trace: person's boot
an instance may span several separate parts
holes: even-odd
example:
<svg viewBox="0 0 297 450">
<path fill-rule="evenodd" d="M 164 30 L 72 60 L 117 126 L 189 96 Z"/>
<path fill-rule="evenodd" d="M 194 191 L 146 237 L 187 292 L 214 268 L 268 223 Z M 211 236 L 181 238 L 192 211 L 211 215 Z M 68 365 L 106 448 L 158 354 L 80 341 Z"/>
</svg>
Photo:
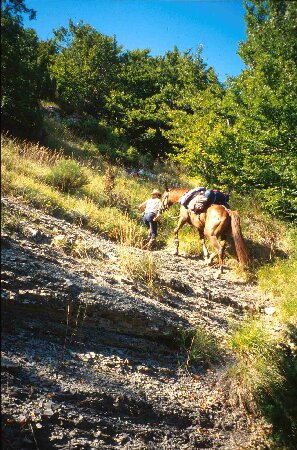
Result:
<svg viewBox="0 0 297 450">
<path fill-rule="evenodd" d="M 148 243 L 148 249 L 151 250 L 152 250 L 155 244 L 156 239 L 152 237 L 152 239 L 151 237 Z"/>
</svg>

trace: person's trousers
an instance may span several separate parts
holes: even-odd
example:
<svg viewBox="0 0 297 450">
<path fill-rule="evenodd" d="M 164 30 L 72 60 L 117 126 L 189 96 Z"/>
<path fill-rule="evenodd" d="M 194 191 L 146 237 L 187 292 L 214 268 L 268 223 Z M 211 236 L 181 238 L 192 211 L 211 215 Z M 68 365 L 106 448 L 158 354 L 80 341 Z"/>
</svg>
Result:
<svg viewBox="0 0 297 450">
<path fill-rule="evenodd" d="M 157 221 L 153 221 L 156 215 L 155 213 L 145 213 L 143 217 L 143 221 L 144 223 L 149 229 L 150 230 L 149 235 L 150 238 L 155 238 L 157 235 Z"/>
</svg>

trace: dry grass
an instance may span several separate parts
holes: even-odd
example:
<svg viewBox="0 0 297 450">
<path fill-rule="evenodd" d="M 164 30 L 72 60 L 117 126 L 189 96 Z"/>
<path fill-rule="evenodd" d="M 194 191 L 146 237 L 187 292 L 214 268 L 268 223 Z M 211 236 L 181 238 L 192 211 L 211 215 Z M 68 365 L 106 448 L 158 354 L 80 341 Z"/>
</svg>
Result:
<svg viewBox="0 0 297 450">
<path fill-rule="evenodd" d="M 231 397 L 249 410 L 255 409 L 255 397 L 259 388 L 268 390 L 272 382 L 278 384 L 283 382 L 283 378 L 279 368 L 279 358 L 277 350 L 277 341 L 271 337 L 270 327 L 262 320 L 249 317 L 242 324 L 235 326 L 229 340 L 229 344 L 232 351 L 236 357 L 237 361 L 230 369 L 228 373 L 232 381 Z"/>
<path fill-rule="evenodd" d="M 145 252 L 141 255 L 133 253 L 132 249 L 127 247 L 122 246 L 120 253 L 120 257 L 119 261 L 122 271 L 128 275 L 133 281 L 140 282 L 146 284 L 150 291 L 153 292 L 157 289 L 159 267 L 157 262 L 153 254 L 148 252 Z"/>
<path fill-rule="evenodd" d="M 142 246 L 146 231 L 139 223 L 116 207 L 106 206 L 107 202 L 102 189 L 104 185 L 103 176 L 99 177 L 91 168 L 83 167 L 91 182 L 87 185 L 70 194 L 61 192 L 48 184 L 48 175 L 57 161 L 61 159 L 60 152 L 53 155 L 52 151 L 36 144 L 23 143 L 4 136 L 2 143 L 2 194 L 18 196 L 27 202 L 47 213 L 53 214 L 70 220 L 108 237 L 123 242 L 127 245 Z"/>
</svg>

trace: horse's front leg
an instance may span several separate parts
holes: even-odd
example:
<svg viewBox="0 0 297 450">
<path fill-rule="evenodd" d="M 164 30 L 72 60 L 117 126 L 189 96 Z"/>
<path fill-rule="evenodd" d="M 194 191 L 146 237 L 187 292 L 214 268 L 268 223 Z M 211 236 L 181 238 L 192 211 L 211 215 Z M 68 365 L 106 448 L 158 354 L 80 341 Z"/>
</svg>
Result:
<svg viewBox="0 0 297 450">
<path fill-rule="evenodd" d="M 179 245 L 178 232 L 187 221 L 188 219 L 188 214 L 184 214 L 186 215 L 181 216 L 175 229 L 174 230 L 174 239 L 175 251 L 174 255 L 178 255 L 179 253 Z"/>
</svg>

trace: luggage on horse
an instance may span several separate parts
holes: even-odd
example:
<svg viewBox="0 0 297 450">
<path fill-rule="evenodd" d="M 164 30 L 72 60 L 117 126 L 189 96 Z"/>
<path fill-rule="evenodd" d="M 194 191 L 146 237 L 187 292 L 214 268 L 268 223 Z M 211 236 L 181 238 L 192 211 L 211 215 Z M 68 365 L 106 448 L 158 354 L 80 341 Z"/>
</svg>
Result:
<svg viewBox="0 0 297 450">
<path fill-rule="evenodd" d="M 187 192 L 180 198 L 179 203 L 186 208 L 189 203 L 194 197 L 196 195 L 201 192 L 205 192 L 206 191 L 205 187 L 200 187 L 197 187 Z"/>
<path fill-rule="evenodd" d="M 189 206 L 195 213 L 195 214 L 199 214 L 205 212 L 208 207 L 213 204 L 222 205 L 230 209 L 230 208 L 227 202 L 229 201 L 229 194 L 223 193 L 218 190 L 214 189 L 215 190 L 210 190 L 202 191 L 196 194 L 192 200 Z"/>
<path fill-rule="evenodd" d="M 225 206 L 229 208 L 228 202 L 229 200 L 229 194 L 225 193 L 222 192 L 216 189 L 211 189 L 213 190 L 207 190 L 205 191 L 205 195 L 209 200 L 209 204 L 216 204 Z"/>
</svg>

